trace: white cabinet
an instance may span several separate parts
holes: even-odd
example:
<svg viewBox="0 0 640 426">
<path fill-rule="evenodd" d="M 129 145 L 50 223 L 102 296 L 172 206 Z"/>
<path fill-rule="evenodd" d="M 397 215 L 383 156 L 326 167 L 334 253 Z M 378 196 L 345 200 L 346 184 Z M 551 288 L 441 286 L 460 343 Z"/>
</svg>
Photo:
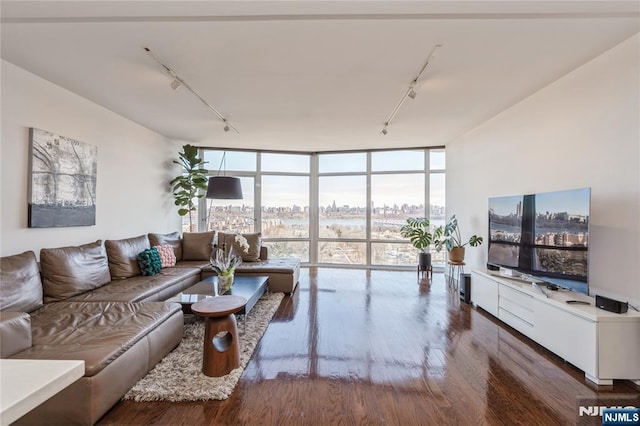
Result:
<svg viewBox="0 0 640 426">
<path fill-rule="evenodd" d="M 472 303 L 483 308 L 484 310 L 497 317 L 498 315 L 498 283 L 491 279 L 479 274 L 472 274 L 471 297 Z"/>
<path fill-rule="evenodd" d="M 535 307 L 535 337 L 531 337 L 538 343 L 582 370 L 590 376 L 595 377 L 597 373 L 597 323 L 576 315 L 569 310 L 559 308 L 541 300 L 536 300 Z"/>
<path fill-rule="evenodd" d="M 640 384 L 640 313 L 633 311 L 622 314 L 608 312 L 595 307 L 594 299 L 585 295 L 572 292 L 556 292 L 547 290 L 548 298 L 529 283 L 513 280 L 508 277 L 475 269 L 472 273 L 471 290 L 472 302 L 585 372 L 585 377 L 600 385 L 612 384 L 614 379 L 628 379 Z M 566 300 L 582 300 L 590 303 L 590 305 L 567 304 Z"/>
<path fill-rule="evenodd" d="M 499 285 L 498 290 L 498 309 L 499 311 L 498 318 L 504 322 L 509 324 L 514 328 L 534 340 L 534 299 L 531 295 L 516 289 L 510 287 Z"/>
</svg>

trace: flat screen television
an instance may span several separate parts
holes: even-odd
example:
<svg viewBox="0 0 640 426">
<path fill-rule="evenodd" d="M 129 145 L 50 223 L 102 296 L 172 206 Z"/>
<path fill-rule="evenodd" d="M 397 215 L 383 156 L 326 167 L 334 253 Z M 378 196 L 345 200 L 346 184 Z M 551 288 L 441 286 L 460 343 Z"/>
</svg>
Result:
<svg viewBox="0 0 640 426">
<path fill-rule="evenodd" d="M 489 198 L 489 229 L 488 264 L 497 266 L 535 277 L 540 281 L 583 293 L 588 294 L 588 260 L 590 200 L 590 188 L 543 193 Z"/>
</svg>

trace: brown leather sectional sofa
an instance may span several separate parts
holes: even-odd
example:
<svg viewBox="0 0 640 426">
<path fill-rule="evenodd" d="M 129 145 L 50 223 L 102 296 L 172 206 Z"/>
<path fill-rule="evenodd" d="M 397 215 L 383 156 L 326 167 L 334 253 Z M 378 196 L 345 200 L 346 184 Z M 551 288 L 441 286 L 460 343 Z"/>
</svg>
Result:
<svg viewBox="0 0 640 426">
<path fill-rule="evenodd" d="M 74 247 L 41 249 L 39 266 L 34 252 L 0 258 L 0 357 L 5 358 L 30 359 L 79 359 L 85 361 L 85 376 L 22 418 L 16 423 L 29 424 L 94 424 L 141 378 L 181 341 L 183 329 L 183 315 L 179 305 L 163 301 L 198 282 L 207 271 L 212 244 L 212 233 L 184 234 L 173 233 L 144 235 L 130 239 L 101 241 Z M 175 267 L 163 268 L 158 275 L 143 276 L 137 263 L 137 254 L 153 245 L 171 245 L 178 261 Z M 270 275 L 269 290 L 293 292 L 298 280 L 299 262 L 294 259 L 285 261 L 286 267 L 277 268 L 278 259 L 273 260 L 275 266 L 270 266 L 268 258 L 255 263 L 265 265 L 260 274 Z M 251 266 L 247 261 L 244 266 L 253 272 L 261 270 Z M 260 256 L 269 254 L 263 248 Z M 267 267 L 277 272 L 269 273 Z"/>
</svg>

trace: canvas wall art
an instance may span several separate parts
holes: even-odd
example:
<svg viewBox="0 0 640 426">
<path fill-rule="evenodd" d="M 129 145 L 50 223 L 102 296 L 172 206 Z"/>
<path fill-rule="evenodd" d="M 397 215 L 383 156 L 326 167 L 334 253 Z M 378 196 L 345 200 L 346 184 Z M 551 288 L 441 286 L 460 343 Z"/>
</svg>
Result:
<svg viewBox="0 0 640 426">
<path fill-rule="evenodd" d="M 30 127 L 30 174 L 28 227 L 35 228 L 81 226 L 95 225 L 97 161 L 97 147 L 43 130 Z"/>
</svg>

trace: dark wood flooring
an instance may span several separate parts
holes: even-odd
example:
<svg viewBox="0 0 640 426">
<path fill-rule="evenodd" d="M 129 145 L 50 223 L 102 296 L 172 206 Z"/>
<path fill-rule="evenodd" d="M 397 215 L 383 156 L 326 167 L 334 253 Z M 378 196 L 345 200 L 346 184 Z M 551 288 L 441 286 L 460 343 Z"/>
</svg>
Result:
<svg viewBox="0 0 640 426">
<path fill-rule="evenodd" d="M 628 381 L 616 381 L 615 386 L 598 387 L 585 380 L 582 372 L 482 311 L 463 303 L 447 288 L 442 274 L 435 274 L 431 284 L 417 282 L 415 272 L 373 271 L 346 269 L 311 268 L 301 270 L 300 285 L 292 297 L 286 297 L 268 328 L 232 396 L 226 401 L 179 403 L 158 402 L 152 403 L 120 402 L 100 421 L 100 425 L 452 425 L 544 425 L 601 424 L 600 417 L 578 416 L 578 405 L 639 405 L 639 387 Z"/>
</svg>

